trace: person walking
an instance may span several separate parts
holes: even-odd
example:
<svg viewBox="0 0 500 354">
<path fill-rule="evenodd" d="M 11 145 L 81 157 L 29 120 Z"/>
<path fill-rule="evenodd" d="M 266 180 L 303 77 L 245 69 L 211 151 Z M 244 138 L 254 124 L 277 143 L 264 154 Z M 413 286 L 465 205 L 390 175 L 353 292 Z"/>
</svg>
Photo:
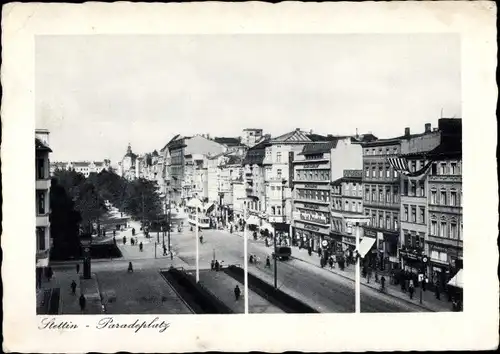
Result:
<svg viewBox="0 0 500 354">
<path fill-rule="evenodd" d="M 143 250 L 143 244 L 141 241 L 139 245 L 140 252 L 144 251 Z"/>
<path fill-rule="evenodd" d="M 380 281 L 381 285 L 381 289 L 384 293 L 385 289 L 385 282 L 386 280 L 384 275 L 383 274 Z"/>
<path fill-rule="evenodd" d="M 329 257 L 328 262 L 331 270 L 332 268 L 333 270 L 334 261 L 333 263 L 333 258 L 331 257 Z"/>
<path fill-rule="evenodd" d="M 129 262 L 128 269 L 128 273 L 133 273 L 133 267 L 132 262 Z"/>
<path fill-rule="evenodd" d="M 167 254 L 167 249 L 165 244 L 163 244 L 163 256 L 166 256 Z"/>
<path fill-rule="evenodd" d="M 312 256 L 312 248 L 310 247 L 308 247 L 308 252 L 309 256 Z"/>
<path fill-rule="evenodd" d="M 268 255 L 266 259 L 266 263 L 265 267 L 267 268 L 270 268 L 271 267 L 270 258 Z"/>
<path fill-rule="evenodd" d="M 219 271 L 220 264 L 217 259 L 215 262 L 215 270 L 218 271 Z"/>
<path fill-rule="evenodd" d="M 409 281 L 409 285 L 408 289 L 409 291 L 410 299 L 413 299 L 414 289 L 415 291 L 413 279 L 410 279 Z"/>
<path fill-rule="evenodd" d="M 80 269 L 80 265 L 78 262 L 76 265 L 76 273 L 79 274 Z"/>
<path fill-rule="evenodd" d="M 240 297 L 241 293 L 241 291 L 238 285 L 236 285 L 235 289 L 234 287 L 235 300 L 238 301 Z"/>
<path fill-rule="evenodd" d="M 135 245 L 135 241 L 134 238 L 131 238 L 131 245 L 134 246 Z"/>
<path fill-rule="evenodd" d="M 211 270 L 213 271 L 215 268 L 215 261 L 213 258 L 211 261 Z"/>
<path fill-rule="evenodd" d="M 125 245 L 127 240 L 126 236 L 123 236 L 123 245 Z"/>
<path fill-rule="evenodd" d="M 79 304 L 82 314 L 85 310 L 86 304 L 86 299 L 84 295 L 82 294 L 84 293 L 82 293 L 79 298 Z"/>
<path fill-rule="evenodd" d="M 70 286 L 71 287 L 72 295 L 75 295 L 76 293 L 76 289 L 77 285 L 75 281 L 73 279 L 72 282 Z"/>
</svg>

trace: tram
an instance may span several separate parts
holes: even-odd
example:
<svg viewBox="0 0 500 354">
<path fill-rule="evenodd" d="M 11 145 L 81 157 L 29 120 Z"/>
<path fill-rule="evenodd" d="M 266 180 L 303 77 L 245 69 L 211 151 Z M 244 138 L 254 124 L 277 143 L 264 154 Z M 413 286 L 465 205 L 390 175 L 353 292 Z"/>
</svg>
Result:
<svg viewBox="0 0 500 354">
<path fill-rule="evenodd" d="M 198 226 L 203 229 L 207 229 L 210 228 L 210 221 L 209 217 L 208 217 L 202 213 L 198 213 Z M 196 226 L 196 213 L 197 212 L 193 211 L 189 213 L 188 217 L 188 221 L 190 225 Z"/>
</svg>

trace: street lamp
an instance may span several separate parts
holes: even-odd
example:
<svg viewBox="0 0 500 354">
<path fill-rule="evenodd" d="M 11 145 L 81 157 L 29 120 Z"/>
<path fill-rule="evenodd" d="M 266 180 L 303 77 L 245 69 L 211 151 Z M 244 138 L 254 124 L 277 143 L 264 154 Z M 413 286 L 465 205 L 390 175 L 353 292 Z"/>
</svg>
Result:
<svg viewBox="0 0 500 354">
<path fill-rule="evenodd" d="M 196 281 L 198 284 L 199 280 L 199 244 L 198 246 L 199 240 L 199 219 L 198 221 L 199 213 L 198 215 L 199 209 L 200 209 L 204 206 L 203 205 L 201 201 L 195 197 L 194 197 L 186 204 L 190 208 L 194 208 L 196 209 L 195 218 L 195 229 L 196 257 Z"/>
</svg>

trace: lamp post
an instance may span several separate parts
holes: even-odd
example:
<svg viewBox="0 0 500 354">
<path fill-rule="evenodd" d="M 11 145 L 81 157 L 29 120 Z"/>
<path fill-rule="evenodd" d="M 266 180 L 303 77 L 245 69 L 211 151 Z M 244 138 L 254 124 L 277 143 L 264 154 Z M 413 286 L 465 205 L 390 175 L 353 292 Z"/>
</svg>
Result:
<svg viewBox="0 0 500 354">
<path fill-rule="evenodd" d="M 356 256 L 355 284 L 355 313 L 360 313 L 360 262 L 360 258 L 361 258 L 358 253 Z M 356 223 L 356 248 L 357 252 L 359 252 L 360 240 L 360 228 L 359 223 Z"/>
<path fill-rule="evenodd" d="M 248 241 L 247 230 L 247 216 L 248 214 L 247 209 L 247 205 L 245 205 L 243 209 L 244 227 L 243 233 L 244 239 L 244 309 L 245 309 L 244 313 L 248 315 L 248 261 L 247 257 L 248 257 L 247 245 Z M 239 200 L 246 200 L 246 198 L 236 198 Z"/>
<path fill-rule="evenodd" d="M 195 208 L 196 209 L 195 218 L 195 232 L 196 254 L 196 281 L 198 284 L 199 280 L 199 235 L 199 223 L 198 219 L 199 215 L 199 209 L 203 206 L 201 201 L 195 197 L 194 197 L 188 202 L 187 206 L 191 208 Z"/>
</svg>

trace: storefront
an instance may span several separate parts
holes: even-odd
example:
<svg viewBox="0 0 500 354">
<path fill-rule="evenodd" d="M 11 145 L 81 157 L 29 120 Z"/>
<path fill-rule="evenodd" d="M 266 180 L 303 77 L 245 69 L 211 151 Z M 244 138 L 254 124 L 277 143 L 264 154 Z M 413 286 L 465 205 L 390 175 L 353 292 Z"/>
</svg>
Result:
<svg viewBox="0 0 500 354">
<path fill-rule="evenodd" d="M 295 221 L 295 225 L 294 225 L 296 237 L 300 240 L 299 247 L 306 248 L 311 248 L 312 252 L 317 252 L 319 247 L 321 249 L 321 241 L 325 240 L 330 241 L 330 234 L 329 225 L 322 226 L 310 224 L 302 222 Z M 328 243 L 331 244 L 331 242 Z"/>
<path fill-rule="evenodd" d="M 400 261 L 397 256 L 399 233 L 395 232 L 384 231 L 364 226 L 364 235 L 368 237 L 374 238 L 377 240 L 375 248 L 376 250 L 372 255 L 374 258 L 372 262 L 379 270 L 395 270 L 400 268 Z"/>
<path fill-rule="evenodd" d="M 426 259 L 427 261 L 427 256 L 422 248 L 415 248 L 403 247 L 399 252 L 399 256 L 401 263 L 401 268 L 405 271 L 415 274 L 426 273 L 425 264 Z"/>
</svg>

